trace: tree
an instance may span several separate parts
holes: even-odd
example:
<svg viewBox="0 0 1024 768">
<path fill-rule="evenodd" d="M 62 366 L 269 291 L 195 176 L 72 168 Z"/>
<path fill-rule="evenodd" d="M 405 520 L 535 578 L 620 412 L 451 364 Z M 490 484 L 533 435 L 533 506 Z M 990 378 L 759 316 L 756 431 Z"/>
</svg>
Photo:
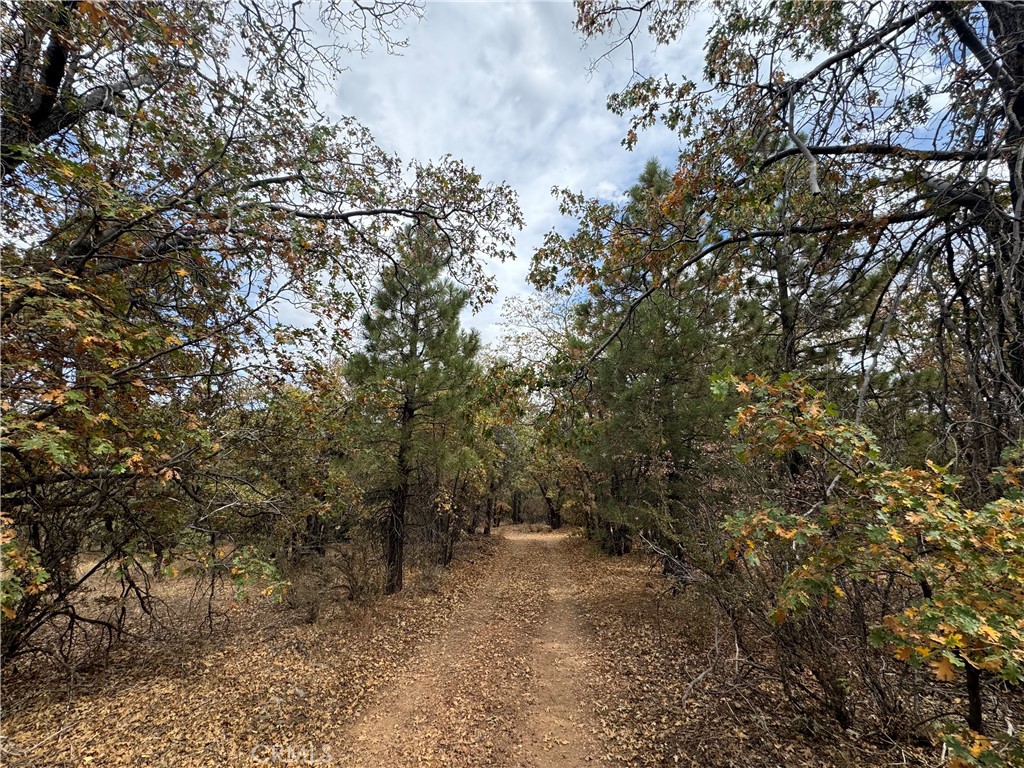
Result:
<svg viewBox="0 0 1024 768">
<path fill-rule="evenodd" d="M 384 274 L 379 290 L 374 294 L 371 310 L 362 317 L 365 351 L 352 355 L 347 368 L 348 379 L 365 394 L 375 393 L 379 408 L 370 412 L 370 418 L 380 430 L 376 441 L 387 447 L 379 490 L 384 504 L 382 527 L 386 573 L 385 590 L 389 595 L 402 590 L 406 535 L 406 523 L 416 472 L 426 461 L 435 447 L 434 436 L 438 426 L 457 417 L 464 405 L 476 371 L 475 359 L 480 345 L 477 333 L 461 331 L 459 315 L 469 300 L 469 292 L 440 277 L 445 264 L 439 252 L 439 233 L 433 228 L 411 228 L 400 241 L 397 262 Z"/>
<path fill-rule="evenodd" d="M 668 555 L 681 540 L 704 539 L 696 524 L 699 510 L 709 507 L 717 496 L 707 477 L 721 471 L 726 404 L 714 401 L 708 396 L 713 378 L 743 358 L 724 342 L 729 328 L 728 302 L 707 298 L 695 284 L 681 285 L 671 295 L 659 294 L 637 309 L 629 329 L 590 368 L 590 381 L 583 400 L 588 422 L 587 439 L 579 450 L 594 479 L 596 501 L 595 526 L 604 546 L 620 555 L 628 540 L 643 536 Z M 616 315 L 603 313 L 599 301 L 587 308 L 585 336 L 592 344 L 603 338 Z"/>
<path fill-rule="evenodd" d="M 579 237 L 572 247 L 594 249 L 589 258 L 595 272 L 585 295 L 570 295 L 561 354 L 551 356 L 548 371 L 560 399 L 573 401 L 576 407 L 571 449 L 584 464 L 596 507 L 586 516 L 587 529 L 610 551 L 622 554 L 639 535 L 660 547 L 668 558 L 679 539 L 679 528 L 689 528 L 708 486 L 701 477 L 713 468 L 721 448 L 725 410 L 708 396 L 711 378 L 743 360 L 750 362 L 756 355 L 733 350 L 728 336 L 737 328 L 733 321 L 734 301 L 720 290 L 720 271 L 703 268 L 652 292 L 661 282 L 649 255 L 670 244 L 663 222 L 663 197 L 673 188 L 670 174 L 655 160 L 649 160 L 621 206 L 604 206 L 603 210 L 614 217 L 606 244 Z M 598 357 L 592 354 L 623 321 L 623 312 L 629 319 Z M 646 302 L 632 306 L 637 296 L 651 292 Z M 766 342 L 751 339 L 750 349 L 760 349 Z"/>
<path fill-rule="evenodd" d="M 687 142 L 661 208 L 665 215 L 646 227 L 667 240 L 642 254 L 661 283 L 686 275 L 691 265 L 713 261 L 733 266 L 737 274 L 756 269 L 763 253 L 774 254 L 777 269 L 798 253 L 832 296 L 860 295 L 869 303 L 838 324 L 832 337 L 857 351 L 861 389 L 867 393 L 910 296 L 927 291 L 933 317 L 923 358 L 933 362 L 943 380 L 940 410 L 948 455 L 956 455 L 980 501 L 994 494 L 987 478 L 1004 449 L 1020 437 L 1024 396 L 1022 237 L 1015 223 L 1024 200 L 1022 172 L 1014 161 L 1023 140 L 1018 92 L 1024 83 L 1024 59 L 1018 48 L 1024 32 L 1024 10 L 1012 3 L 893 2 L 880 9 L 869 3 L 751 3 L 716 1 L 706 49 L 704 81 L 640 76 L 610 100 L 614 110 L 634 114 L 626 144 L 633 147 L 641 129 L 661 119 Z M 582 229 L 574 239 L 551 238 L 533 272 L 549 282 L 560 269 L 572 281 L 586 282 L 619 266 L 631 253 L 613 247 L 595 269 L 592 244 L 611 247 L 618 227 L 614 209 L 566 192 L 564 209 L 580 216 Z M 610 1 L 579 4 L 577 25 L 585 35 L 623 41 L 645 27 L 659 45 L 676 44 L 697 4 L 649 2 L 634 6 Z M 850 408 L 865 413 L 866 395 Z"/>
<path fill-rule="evenodd" d="M 752 377 L 734 382 L 745 402 L 732 422 L 734 433 L 744 437 L 742 457 L 750 462 L 760 456 L 780 456 L 798 447 L 819 487 L 799 501 L 767 499 L 728 518 L 727 526 L 733 537 L 729 558 L 744 558 L 756 568 L 761 557 L 772 558 L 782 572 L 775 582 L 777 601 L 772 618 L 776 624 L 813 618 L 813 613 L 849 611 L 855 616 L 871 616 L 870 641 L 887 647 L 900 660 L 918 668 L 928 663 L 938 680 L 954 681 L 958 669 L 965 673 L 968 704 L 965 720 L 975 734 L 985 733 L 980 675 L 985 670 L 1016 684 L 1024 670 L 1024 615 L 1021 611 L 1024 580 L 1024 546 L 1019 535 L 1019 519 L 1024 508 L 1017 485 L 1021 447 L 1009 452 L 995 479 L 1006 495 L 976 510 L 966 509 L 956 497 L 960 480 L 932 463 L 922 469 L 891 467 L 881 460 L 874 436 L 862 426 L 838 418 L 834 407 L 799 379 L 774 384 Z M 847 686 L 822 685 L 840 717 L 850 718 Z M 809 663 L 816 676 L 826 677 L 821 666 Z M 804 634 L 813 621 L 796 630 Z"/>
<path fill-rule="evenodd" d="M 592 299 L 593 332 L 570 356 L 581 381 L 621 361 L 637 331 L 652 345 L 661 340 L 644 315 L 665 304 L 690 317 L 719 300 L 729 306 L 725 340 L 740 351 L 738 394 L 772 402 L 741 407 L 736 420 L 748 442 L 765 448 L 746 463 L 730 464 L 705 480 L 724 491 L 708 542 L 689 542 L 717 552 L 723 527 L 733 538 L 731 557 L 706 569 L 702 583 L 728 617 L 745 653 L 770 638 L 780 683 L 795 697 L 808 696 L 844 726 L 855 721 L 854 703 L 867 702 L 889 731 L 904 735 L 911 719 L 883 645 L 911 666 L 927 662 L 940 682 L 966 683 L 968 734 L 955 734 L 946 743 L 963 765 L 1019 759 L 1020 745 L 1011 727 L 998 748 L 980 735 L 986 702 L 1003 699 L 996 676 L 1017 677 L 1018 636 L 1002 638 L 1002 626 L 1018 632 L 1019 561 L 1013 527 L 1019 524 L 1020 498 L 1000 485 L 1024 435 L 1024 272 L 1021 268 L 1022 134 L 1024 8 L 1014 3 L 647 2 L 634 4 L 603 0 L 578 4 L 577 26 L 585 35 L 623 45 L 646 31 L 658 45 L 679 45 L 698 6 L 712 10 L 702 80 L 637 76 L 609 101 L 613 110 L 633 117 L 624 144 L 633 149 L 644 129 L 659 120 L 678 132 L 683 146 L 669 186 L 646 185 L 647 204 L 638 210 L 636 193 L 623 205 L 562 191 L 562 213 L 579 219 L 574 234 L 550 233 L 531 268 L 535 284 L 578 298 L 583 289 Z M 607 387 L 608 411 L 638 425 L 626 380 Z M 906 667 L 894 671 L 919 701 L 927 689 Z M 690 299 L 694 283 L 707 295 L 704 303 Z M 635 426 L 633 445 L 648 441 Z M 834 406 L 815 393 L 825 387 Z M 618 499 L 616 515 L 631 502 Z"/>
<path fill-rule="evenodd" d="M 34 632 L 57 616 L 76 624 L 75 597 L 87 580 L 109 566 L 129 575 L 155 544 L 182 527 L 197 526 L 208 488 L 245 494 L 249 490 L 223 481 L 210 467 L 230 438 L 216 421 L 249 377 L 285 380 L 345 337 L 360 296 L 368 295 L 401 223 L 432 221 L 452 275 L 475 288 L 472 301 L 483 302 L 493 286 L 480 267 L 485 257 L 507 257 L 519 212 L 509 188 L 484 186 L 477 174 L 453 159 L 408 167 L 376 146 L 368 132 L 350 117 L 331 122 L 319 114 L 316 91 L 342 72 L 348 54 L 378 41 L 389 47 L 400 44 L 390 33 L 416 9 L 402 2 L 317 4 L 315 11 L 286 2 L 91 3 L 82 2 L 9 3 L 4 12 L 2 177 L 3 183 L 2 318 L 6 357 L 2 375 L 4 507 L 13 522 L 18 551 L 37 557 L 49 581 L 19 602 L 4 626 L 4 658 L 20 653 Z M 86 543 L 102 547 L 101 564 L 84 578 L 76 575 L 75 560 Z M 312 327 L 297 329 L 279 321 L 290 302 L 314 314 Z M 333 42 L 317 45 L 308 14 L 315 13 Z"/>
</svg>

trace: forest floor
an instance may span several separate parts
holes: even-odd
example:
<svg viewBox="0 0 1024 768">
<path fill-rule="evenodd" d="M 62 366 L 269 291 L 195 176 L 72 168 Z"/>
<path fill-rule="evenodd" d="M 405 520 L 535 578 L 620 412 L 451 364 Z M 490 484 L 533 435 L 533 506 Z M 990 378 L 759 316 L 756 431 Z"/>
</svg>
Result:
<svg viewBox="0 0 1024 768">
<path fill-rule="evenodd" d="M 918 765 L 918 759 L 896 747 L 866 746 L 855 734 L 815 733 L 788 712 L 769 688 L 752 692 L 720 669 L 721 637 L 709 610 L 693 596 L 672 597 L 649 559 L 638 556 L 612 559 L 598 555 L 580 536 L 504 527 L 494 537 L 469 540 L 443 583 L 430 590 L 414 586 L 369 608 L 339 605 L 311 625 L 299 621 L 298 614 L 256 603 L 234 615 L 230 629 L 201 644 L 135 643 L 66 681 L 17 672 L 5 685 L 3 764 L 15 768 L 42 766 L 280 766 L 329 765 L 368 768 L 399 766 L 641 766 Z"/>
</svg>

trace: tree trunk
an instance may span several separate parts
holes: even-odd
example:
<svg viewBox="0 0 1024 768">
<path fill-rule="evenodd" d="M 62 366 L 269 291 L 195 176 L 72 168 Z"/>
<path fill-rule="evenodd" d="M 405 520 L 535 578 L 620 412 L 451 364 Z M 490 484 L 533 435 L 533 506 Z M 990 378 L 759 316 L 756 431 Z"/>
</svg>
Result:
<svg viewBox="0 0 1024 768">
<path fill-rule="evenodd" d="M 1002 226 L 996 251 L 1000 258 L 1000 307 L 1003 315 L 1006 376 L 1009 380 L 1010 400 L 1009 419 L 1018 423 L 1024 413 L 1024 368 L 1024 266 L 1019 255 L 1024 247 L 1018 222 L 1024 209 L 1024 175 L 1016 159 L 1024 142 L 1024 99 L 1021 95 L 1024 84 L 1024 7 L 1019 3 L 983 3 L 1001 64 L 1010 81 L 1002 84 L 1007 132 L 1006 145 L 1014 150 L 1007 158 L 1007 173 L 1011 196 L 1011 215 Z M 990 464 L 995 464 L 1000 457 L 997 452 Z M 1000 440 L 999 453 L 1006 446 Z"/>
<path fill-rule="evenodd" d="M 562 519 L 560 510 L 556 504 L 549 498 L 546 485 L 538 478 L 537 482 L 541 491 L 541 495 L 548 509 L 548 524 L 552 530 L 559 529 L 562 525 Z"/>
<path fill-rule="evenodd" d="M 322 557 L 326 555 L 327 542 L 326 539 L 326 527 L 318 512 L 314 512 L 306 516 L 304 554 L 314 553 Z"/>
<path fill-rule="evenodd" d="M 396 490 L 387 511 L 384 524 L 384 542 L 386 575 L 385 584 L 385 593 L 389 595 L 402 591 L 403 585 L 405 530 L 405 509 L 407 501 L 407 486 L 404 482 L 401 487 Z"/>
<path fill-rule="evenodd" d="M 512 494 L 511 505 L 511 517 L 512 523 L 517 525 L 523 523 L 522 508 L 522 492 L 518 490 L 514 490 Z"/>
<path fill-rule="evenodd" d="M 548 523 L 551 529 L 554 530 L 561 528 L 563 523 L 561 513 L 553 504 L 549 503 L 549 508 Z"/>
<path fill-rule="evenodd" d="M 632 539 L 628 527 L 624 525 L 611 525 L 609 528 L 608 551 L 609 554 L 620 557 L 630 553 L 632 550 Z"/>
<path fill-rule="evenodd" d="M 797 351 L 798 331 L 799 301 L 791 292 L 790 279 L 792 258 L 787 244 L 780 244 L 776 253 L 775 265 L 777 296 L 779 307 L 780 331 L 779 349 L 777 353 L 777 363 L 780 374 L 790 374 L 796 372 L 798 365 L 798 356 Z M 796 449 L 786 452 L 784 459 L 790 480 L 799 476 L 806 467 L 806 460 Z"/>
<path fill-rule="evenodd" d="M 497 482 L 492 480 L 489 485 L 488 494 L 486 505 L 485 535 L 490 535 L 492 527 L 497 527 L 496 514 L 496 504 Z"/>
<path fill-rule="evenodd" d="M 777 356 L 780 373 L 791 373 L 797 369 L 797 325 L 799 310 L 799 302 L 790 292 L 790 268 L 791 258 L 786 245 L 781 245 L 776 256 L 776 281 L 778 293 L 780 324 L 780 341 Z"/>
<path fill-rule="evenodd" d="M 411 401 L 407 398 L 403 406 L 401 417 L 401 435 L 397 459 L 399 482 L 392 492 L 389 506 L 385 516 L 383 533 L 386 576 L 385 581 L 385 593 L 389 595 L 401 591 L 403 587 L 404 555 L 406 513 L 408 502 L 412 469 L 409 462 L 409 452 L 411 447 L 414 421 L 416 412 Z"/>
<path fill-rule="evenodd" d="M 966 677 L 968 697 L 968 712 L 967 721 L 970 728 L 978 734 L 984 734 L 983 709 L 980 680 L 980 670 L 973 666 L 969 662 L 965 662 Z"/>
</svg>

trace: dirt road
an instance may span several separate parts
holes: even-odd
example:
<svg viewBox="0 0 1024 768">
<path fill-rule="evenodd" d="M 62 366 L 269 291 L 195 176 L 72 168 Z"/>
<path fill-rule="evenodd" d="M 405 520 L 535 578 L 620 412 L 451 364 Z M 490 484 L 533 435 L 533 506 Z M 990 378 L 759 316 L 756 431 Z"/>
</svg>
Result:
<svg viewBox="0 0 1024 768">
<path fill-rule="evenodd" d="M 600 758 L 593 707 L 587 687 L 588 668 L 594 657 L 591 638 L 579 619 L 581 586 L 576 584 L 564 534 L 532 533 L 504 529 L 504 543 L 483 577 L 453 615 L 447 630 L 423 646 L 407 666 L 408 671 L 382 694 L 339 743 L 341 763 L 356 768 L 425 765 L 509 765 L 547 768 L 594 765 Z"/>
<path fill-rule="evenodd" d="M 232 606 L 228 627 L 199 644 L 139 639 L 125 643 L 103 662 L 79 670 L 70 681 L 56 669 L 47 677 L 23 672 L 5 679 L 0 762 L 12 768 L 299 768 L 313 765 L 364 768 L 427 766 L 432 768 L 606 766 L 617 768 L 774 768 L 778 766 L 931 765 L 934 761 L 907 762 L 902 747 L 889 752 L 837 733 L 824 740 L 801 725 L 778 688 L 740 687 L 734 676 L 740 649 L 715 655 L 725 634 L 713 609 L 696 591 L 673 597 L 650 557 L 602 557 L 580 538 L 564 533 L 533 533 L 502 527 L 497 536 L 468 538 L 446 576 L 432 587 L 421 571 L 404 592 L 364 607 L 335 602 L 317 623 L 305 623 L 305 612 L 253 601 Z"/>
</svg>

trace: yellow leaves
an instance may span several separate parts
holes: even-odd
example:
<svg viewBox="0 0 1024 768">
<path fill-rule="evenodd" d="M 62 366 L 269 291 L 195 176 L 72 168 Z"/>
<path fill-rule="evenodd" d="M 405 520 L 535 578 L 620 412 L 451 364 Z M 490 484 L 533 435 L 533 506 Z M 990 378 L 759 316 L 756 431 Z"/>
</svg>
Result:
<svg viewBox="0 0 1024 768">
<path fill-rule="evenodd" d="M 960 648 L 964 647 L 964 637 L 962 633 L 955 630 L 955 628 L 941 623 L 939 629 L 945 634 L 932 633 L 928 635 L 928 639 L 941 646 L 949 648 Z"/>
<path fill-rule="evenodd" d="M 894 654 L 897 659 L 903 662 L 909 662 L 913 655 L 913 652 L 911 648 L 907 647 L 901 647 L 896 650 Z"/>
<path fill-rule="evenodd" d="M 989 625 L 984 622 L 977 633 L 992 643 L 995 643 L 999 641 L 1001 636 L 999 632 Z"/>
<path fill-rule="evenodd" d="M 946 656 L 942 656 L 935 661 L 931 662 L 932 670 L 937 679 L 944 681 L 951 681 L 956 678 L 956 674 L 954 666 Z"/>
<path fill-rule="evenodd" d="M 981 756 L 983 752 L 987 751 L 991 749 L 991 742 L 985 737 L 976 733 L 973 736 L 973 741 L 969 749 L 972 756 L 976 758 Z"/>
<path fill-rule="evenodd" d="M 176 335 L 173 334 L 166 336 L 163 342 L 169 346 L 179 346 L 183 343 L 181 339 Z"/>
<path fill-rule="evenodd" d="M 904 538 L 900 532 L 894 527 L 890 527 L 888 531 L 888 535 L 890 539 L 897 543 L 903 543 Z"/>
<path fill-rule="evenodd" d="M 181 277 L 186 277 L 190 274 L 189 271 L 183 268 L 179 267 L 179 268 L 175 270 L 175 274 Z"/>
</svg>

